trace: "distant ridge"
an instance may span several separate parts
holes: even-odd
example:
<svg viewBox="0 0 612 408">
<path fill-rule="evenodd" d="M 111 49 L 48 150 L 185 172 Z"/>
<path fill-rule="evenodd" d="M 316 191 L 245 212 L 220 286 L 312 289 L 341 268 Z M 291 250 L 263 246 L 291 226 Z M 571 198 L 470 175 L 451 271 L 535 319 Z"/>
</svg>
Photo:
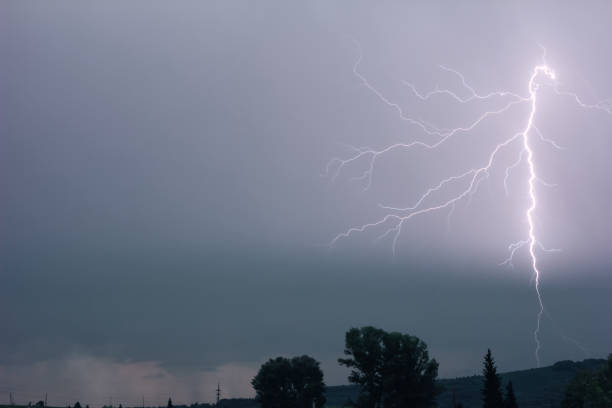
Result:
<svg viewBox="0 0 612 408">
<path fill-rule="evenodd" d="M 585 369 L 592 370 L 600 368 L 607 362 L 603 359 L 587 359 L 581 362 L 561 361 L 550 366 L 525 370 L 501 373 L 502 383 L 504 388 L 508 381 L 512 381 L 519 406 L 523 408 L 554 408 L 559 407 L 567 384 L 573 379 L 577 372 Z M 452 408 L 452 395 L 454 391 L 457 402 L 461 402 L 465 408 L 480 408 L 482 405 L 480 392 L 482 387 L 482 376 L 473 376 L 438 380 L 445 390 L 437 399 L 440 408 Z M 348 385 L 346 386 L 329 386 L 327 391 L 328 407 L 341 407 L 350 398 L 355 400 L 359 387 Z"/>
</svg>

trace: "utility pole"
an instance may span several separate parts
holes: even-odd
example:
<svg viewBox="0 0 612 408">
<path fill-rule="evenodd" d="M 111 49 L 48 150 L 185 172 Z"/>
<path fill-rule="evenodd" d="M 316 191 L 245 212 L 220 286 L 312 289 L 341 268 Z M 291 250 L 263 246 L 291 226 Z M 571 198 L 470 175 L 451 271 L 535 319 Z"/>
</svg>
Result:
<svg viewBox="0 0 612 408">
<path fill-rule="evenodd" d="M 220 396 L 221 394 L 220 384 L 218 381 L 218 386 L 216 392 L 216 407 L 219 407 Z"/>
<path fill-rule="evenodd" d="M 45 393 L 44 406 L 46 408 L 47 406 L 47 393 Z"/>
<path fill-rule="evenodd" d="M 14 405 L 14 401 L 12 392 L 10 392 L 9 395 L 9 405 L 13 406 Z"/>
<path fill-rule="evenodd" d="M 142 408 L 144 408 L 145 407 L 144 396 L 143 394 L 142 399 Z"/>
</svg>

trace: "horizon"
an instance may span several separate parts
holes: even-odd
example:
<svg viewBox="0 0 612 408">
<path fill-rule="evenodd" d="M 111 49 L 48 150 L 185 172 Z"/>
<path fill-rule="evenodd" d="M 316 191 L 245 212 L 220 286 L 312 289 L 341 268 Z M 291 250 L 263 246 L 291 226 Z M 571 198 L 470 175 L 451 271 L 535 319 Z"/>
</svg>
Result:
<svg viewBox="0 0 612 408">
<path fill-rule="evenodd" d="M 123 398 L 109 397 L 108 404 L 102 403 L 95 405 L 73 399 L 63 404 L 54 405 L 50 404 L 44 406 L 52 408 L 72 406 L 78 402 L 84 408 L 88 406 L 92 408 L 114 407 L 133 408 L 139 407 L 146 408 L 156 408 L 167 407 L 167 403 L 159 405 L 148 405 L 141 402 L 146 401 L 142 395 L 137 398 Z M 528 368 L 519 370 L 507 371 L 499 371 L 500 376 L 504 376 L 510 374 L 541 369 L 546 369 L 568 361 L 575 363 L 583 363 L 589 361 L 605 361 L 605 359 L 597 359 L 589 358 L 581 361 L 563 360 L 554 363 L 548 366 L 537 368 Z M 172 401 L 173 406 L 189 406 L 201 404 L 207 404 L 214 405 L 215 400 L 205 401 L 178 401 L 174 399 L 169 394 L 168 399 Z M 43 398 L 37 401 L 28 401 L 28 403 L 21 404 L 15 399 L 17 395 L 11 395 L 14 400 L 14 404 L 0 404 L 0 407 L 16 407 L 33 406 L 40 401 L 45 401 L 45 398 L 53 394 L 43 393 Z M 448 378 L 438 378 L 437 381 L 443 381 L 455 380 L 478 377 L 482 377 L 482 371 L 481 373 L 458 377 Z M 224 396 L 219 400 L 253 399 L 253 396 Z M 353 384 L 338 384 L 334 385 L 326 384 L 326 388 L 349 387 L 359 387 Z M 139 400 L 136 404 L 132 405 L 128 404 L 124 404 L 121 402 L 131 400 Z M 224 392 L 220 383 L 219 385 L 221 392 Z"/>
</svg>

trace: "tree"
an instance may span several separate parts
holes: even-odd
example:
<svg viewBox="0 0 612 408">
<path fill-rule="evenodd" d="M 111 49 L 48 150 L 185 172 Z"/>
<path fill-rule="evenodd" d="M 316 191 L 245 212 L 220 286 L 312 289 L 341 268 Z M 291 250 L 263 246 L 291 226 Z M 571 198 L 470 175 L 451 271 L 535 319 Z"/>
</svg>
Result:
<svg viewBox="0 0 612 408">
<path fill-rule="evenodd" d="M 339 363 L 352 369 L 349 377 L 349 381 L 360 386 L 360 394 L 356 406 L 364 408 L 386 408 L 407 407 L 420 408 L 433 406 L 439 390 L 435 384 L 435 380 L 437 376 L 438 364 L 434 359 L 429 359 L 426 344 L 416 337 L 396 332 L 389 333 L 373 327 L 363 327 L 359 329 L 353 328 L 346 333 L 344 354 L 351 358 L 339 359 Z"/>
<path fill-rule="evenodd" d="M 503 408 L 503 401 L 501 389 L 501 380 L 498 374 L 490 349 L 489 348 L 484 359 L 483 369 L 484 385 L 482 390 L 483 408 Z"/>
<path fill-rule="evenodd" d="M 173 408 L 173 404 L 171 399 L 170 397 L 167 404 L 167 408 Z"/>
<path fill-rule="evenodd" d="M 341 359 L 338 360 L 339 363 L 352 369 L 348 379 L 352 383 L 359 385 L 361 391 L 357 402 L 357 406 L 362 407 L 380 407 L 382 396 L 382 340 L 385 334 L 383 330 L 372 327 L 364 327 L 360 329 L 353 328 L 348 331 L 345 336 L 345 347 L 344 354 L 353 358 Z"/>
<path fill-rule="evenodd" d="M 612 354 L 608 356 L 607 365 L 600 370 L 595 372 L 584 370 L 579 372 L 571 382 L 567 386 L 562 404 L 562 408 L 608 408 L 612 406 Z"/>
<path fill-rule="evenodd" d="M 509 381 L 506 387 L 506 392 L 504 400 L 504 408 L 518 408 L 518 406 L 515 395 L 513 387 L 512 381 Z"/>
<path fill-rule="evenodd" d="M 74 408 L 81 408 L 81 406 L 80 402 L 77 401 L 74 406 Z"/>
<path fill-rule="evenodd" d="M 323 379 L 323 375 L 318 362 L 309 356 L 304 355 L 290 359 L 282 357 L 271 359 L 262 365 L 258 373 L 252 380 L 252 385 L 256 392 L 256 399 L 260 404 L 262 408 L 284 408 L 288 407 L 303 408 L 313 408 L 313 403 L 316 408 L 323 407 L 326 400 L 324 396 L 325 386 Z"/>
</svg>

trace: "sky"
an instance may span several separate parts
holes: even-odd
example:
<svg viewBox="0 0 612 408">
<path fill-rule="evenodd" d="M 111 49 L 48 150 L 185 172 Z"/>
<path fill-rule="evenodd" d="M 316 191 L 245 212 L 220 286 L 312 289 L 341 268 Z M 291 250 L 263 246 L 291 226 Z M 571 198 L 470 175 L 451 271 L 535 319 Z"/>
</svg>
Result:
<svg viewBox="0 0 612 408">
<path fill-rule="evenodd" d="M 445 129 L 467 124 L 487 109 L 501 107 L 499 99 L 462 105 L 442 96 L 421 102 L 403 82 L 409 81 L 421 92 L 444 87 L 466 95 L 459 79 L 439 65 L 460 71 L 479 94 L 505 89 L 525 96 L 533 67 L 542 61 L 542 45 L 561 86 L 592 105 L 612 96 L 612 59 L 609 54 L 611 4 L 607 1 L 566 4 L 555 2 L 379 2 L 193 1 L 67 2 L 4 1 L 0 5 L 0 371 L 0 404 L 12 393 L 17 402 L 39 401 L 48 392 L 49 404 L 142 404 L 164 404 L 170 395 L 177 404 L 213 400 L 218 381 L 225 397 L 253 396 L 250 380 L 269 357 L 309 354 L 321 362 L 327 385 L 346 384 L 348 372 L 337 364 L 348 328 L 369 325 L 416 335 L 428 343 L 430 355 L 439 361 L 441 378 L 477 374 L 487 347 L 492 349 L 501 372 L 535 367 L 533 331 L 539 306 L 526 250 L 517 251 L 513 269 L 501 266 L 509 244 L 525 238 L 528 201 L 525 163 L 513 170 L 504 193 L 504 171 L 518 150 L 506 150 L 475 193 L 448 210 L 413 219 L 403 228 L 393 256 L 390 239 L 374 240 L 382 231 L 365 231 L 329 245 L 333 238 L 352 227 L 379 220 L 386 213 L 379 204 L 406 207 L 442 178 L 482 164 L 492 146 L 524 128 L 529 106 L 517 106 L 460 135 L 436 151 L 398 150 L 378 161 L 369 189 L 359 177 L 365 169 L 363 161 L 344 168 L 334 177 L 326 170 L 329 162 L 355 153 L 349 146 L 379 148 L 395 143 L 431 139 L 366 87 L 353 70 L 359 57 L 358 74 L 413 117 Z M 612 351 L 610 249 L 612 186 L 609 182 L 612 114 L 585 108 L 543 86 L 538 92 L 537 129 L 564 149 L 536 140 L 533 153 L 539 176 L 553 187 L 538 183 L 535 227 L 542 244 L 562 251 L 539 254 L 545 314 L 542 321 L 540 358 L 543 365 L 566 359 L 599 358 Z"/>
</svg>

